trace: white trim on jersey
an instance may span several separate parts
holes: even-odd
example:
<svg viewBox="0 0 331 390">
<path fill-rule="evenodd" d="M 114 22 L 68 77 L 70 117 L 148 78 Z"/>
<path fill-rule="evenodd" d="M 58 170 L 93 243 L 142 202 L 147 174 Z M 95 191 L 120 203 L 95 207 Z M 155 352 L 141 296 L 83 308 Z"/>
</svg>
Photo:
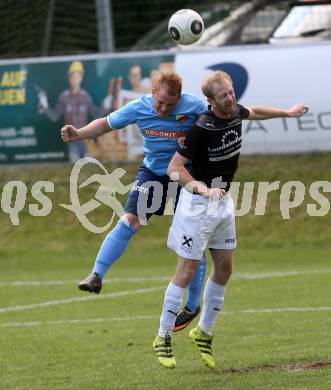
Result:
<svg viewBox="0 0 331 390">
<path fill-rule="evenodd" d="M 198 122 L 196 124 L 198 127 L 206 129 L 212 131 L 216 131 L 220 130 L 222 131 L 226 129 L 228 129 L 232 127 L 236 127 L 238 125 L 242 123 L 242 120 L 239 121 L 235 123 L 232 123 L 228 126 L 220 128 L 213 127 L 203 126 Z"/>
<path fill-rule="evenodd" d="M 228 159 L 239 153 L 240 153 L 241 149 L 240 146 L 238 149 L 227 155 L 218 157 L 209 157 L 209 161 L 220 161 Z"/>
</svg>

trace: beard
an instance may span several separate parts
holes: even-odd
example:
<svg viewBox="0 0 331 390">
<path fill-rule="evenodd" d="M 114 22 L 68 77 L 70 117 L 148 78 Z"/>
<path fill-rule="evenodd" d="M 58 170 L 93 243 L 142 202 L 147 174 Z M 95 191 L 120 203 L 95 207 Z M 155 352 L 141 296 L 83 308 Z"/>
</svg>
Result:
<svg viewBox="0 0 331 390">
<path fill-rule="evenodd" d="M 233 102 L 229 104 L 224 105 L 223 109 L 222 110 L 225 114 L 229 115 L 233 115 L 236 109 L 236 101 Z"/>
</svg>

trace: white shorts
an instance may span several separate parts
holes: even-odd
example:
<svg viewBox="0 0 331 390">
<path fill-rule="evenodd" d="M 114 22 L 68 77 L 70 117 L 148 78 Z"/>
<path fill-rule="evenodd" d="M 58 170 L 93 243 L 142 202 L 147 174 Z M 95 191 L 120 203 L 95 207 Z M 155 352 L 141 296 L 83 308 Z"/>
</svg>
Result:
<svg viewBox="0 0 331 390">
<path fill-rule="evenodd" d="M 201 259 L 206 248 L 215 249 L 235 249 L 237 244 L 234 211 L 234 205 L 230 193 L 227 193 L 221 200 L 212 202 L 202 196 L 193 194 L 182 188 L 180 196 L 168 237 L 168 247 L 176 252 L 179 256 L 190 259 L 197 260 Z"/>
</svg>

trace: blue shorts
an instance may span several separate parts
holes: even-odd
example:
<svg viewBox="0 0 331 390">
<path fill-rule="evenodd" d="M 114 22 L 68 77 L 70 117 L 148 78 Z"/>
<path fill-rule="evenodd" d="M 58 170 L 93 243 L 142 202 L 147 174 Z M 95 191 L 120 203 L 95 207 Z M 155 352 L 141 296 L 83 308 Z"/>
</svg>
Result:
<svg viewBox="0 0 331 390">
<path fill-rule="evenodd" d="M 144 220 L 148 220 L 153 215 L 163 215 L 165 210 L 166 205 L 170 199 L 173 199 L 174 208 L 176 207 L 181 189 L 177 182 L 172 181 L 167 175 L 161 176 L 156 175 L 150 170 L 146 166 L 142 165 L 139 169 L 137 173 L 135 182 L 128 196 L 127 202 L 125 206 L 125 212 L 133 214 Z"/>
</svg>

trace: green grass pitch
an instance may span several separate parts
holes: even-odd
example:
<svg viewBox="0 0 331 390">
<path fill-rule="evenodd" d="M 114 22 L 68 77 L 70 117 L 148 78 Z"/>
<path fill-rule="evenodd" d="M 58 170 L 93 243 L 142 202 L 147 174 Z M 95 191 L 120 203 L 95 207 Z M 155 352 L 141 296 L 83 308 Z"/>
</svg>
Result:
<svg viewBox="0 0 331 390">
<path fill-rule="evenodd" d="M 279 191 L 274 191 L 268 198 L 265 216 L 254 216 L 254 203 L 249 215 L 237 217 L 238 248 L 236 252 L 235 270 L 226 292 L 225 304 L 214 331 L 214 352 L 217 368 L 211 372 L 200 362 L 199 355 L 187 338 L 187 328 L 173 337 L 177 366 L 176 370 L 167 370 L 160 366 L 152 349 L 152 342 L 157 331 L 164 291 L 176 265 L 176 257 L 165 245 L 171 217 L 153 217 L 147 228 L 136 235 L 123 256 L 108 273 L 102 293 L 98 296 L 77 291 L 77 282 L 89 273 L 99 247 L 105 234 L 94 234 L 83 228 L 73 213 L 60 207 L 59 203 L 69 203 L 69 165 L 14 167 L 1 168 L 0 190 L 11 180 L 25 181 L 28 191 L 25 206 L 19 214 L 19 226 L 13 226 L 8 214 L 0 211 L 0 389 L 257 389 L 331 389 L 331 268 L 330 211 L 324 217 L 312 217 L 307 214 L 307 204 L 315 203 L 308 193 L 309 184 L 317 180 L 330 181 L 330 154 L 315 155 L 242 157 L 236 181 L 302 181 L 306 188 L 305 199 L 300 206 L 290 211 L 291 219 L 283 220 L 279 209 Z M 40 180 L 54 181 L 54 192 L 47 194 L 52 203 L 51 214 L 43 217 L 30 216 L 29 204 L 38 203 L 31 195 L 31 185 Z M 101 206 L 88 216 L 97 224 L 104 225 L 111 215 L 109 208 Z M 98 186 L 89 185 L 83 192 L 82 202 L 92 199 Z M 128 166 L 127 184 L 132 180 L 136 167 Z M 331 193 L 324 193 L 325 197 L 331 200 Z M 107 164 L 110 172 L 116 165 Z"/>
</svg>

